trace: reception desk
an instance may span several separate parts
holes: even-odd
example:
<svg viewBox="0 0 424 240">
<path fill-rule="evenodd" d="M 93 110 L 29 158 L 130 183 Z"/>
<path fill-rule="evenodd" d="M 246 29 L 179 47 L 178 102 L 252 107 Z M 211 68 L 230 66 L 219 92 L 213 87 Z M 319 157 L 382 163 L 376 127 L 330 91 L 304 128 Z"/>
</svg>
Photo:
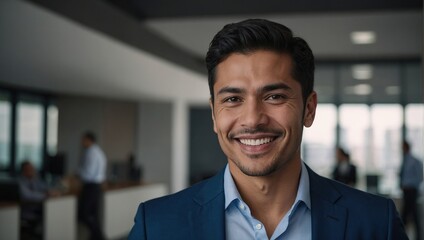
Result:
<svg viewBox="0 0 424 240">
<path fill-rule="evenodd" d="M 145 201 L 168 194 L 168 190 L 165 184 L 133 184 L 116 184 L 105 187 L 102 210 L 102 220 L 104 232 L 106 239 L 110 239 L 125 238 L 133 225 L 134 217 L 139 203 Z M 66 194 L 61 196 L 50 198 L 44 201 L 43 206 L 44 215 L 43 234 L 43 239 L 50 240 L 54 240 L 58 239 L 65 240 L 83 240 L 87 235 L 82 235 L 78 234 L 77 207 L 77 194 Z M 20 237 L 20 206 L 18 202 L 10 202 L 4 203 L 0 202 L 0 240 L 18 240 Z"/>
<path fill-rule="evenodd" d="M 19 208 L 19 204 L 17 203 L 0 203 L 0 239 L 14 240 L 18 240 L 19 238 L 19 215 L 20 213 Z"/>
<path fill-rule="evenodd" d="M 62 196 L 48 199 L 44 202 L 44 233 L 43 237 L 47 240 L 54 240 L 58 239 L 65 240 L 76 240 L 77 220 L 76 216 L 77 212 L 77 197 L 74 195 L 66 195 Z"/>
<path fill-rule="evenodd" d="M 153 184 L 151 185 L 141 185 L 129 186 L 121 188 L 112 188 L 106 191 L 104 197 L 104 203 L 103 222 L 105 237 L 108 239 L 113 239 L 126 237 L 134 223 L 134 218 L 138 205 L 142 202 L 155 198 L 166 195 L 168 190 L 165 184 Z"/>
</svg>

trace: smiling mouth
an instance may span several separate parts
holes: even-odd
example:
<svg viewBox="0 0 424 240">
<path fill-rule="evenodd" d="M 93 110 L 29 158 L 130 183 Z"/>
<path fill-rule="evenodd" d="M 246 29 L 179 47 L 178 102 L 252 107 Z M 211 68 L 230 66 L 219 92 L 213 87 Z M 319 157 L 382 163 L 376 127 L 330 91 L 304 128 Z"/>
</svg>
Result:
<svg viewBox="0 0 424 240">
<path fill-rule="evenodd" d="M 277 138 L 275 137 L 264 137 L 266 138 L 250 139 L 245 139 L 241 138 L 237 140 L 244 145 L 249 146 L 258 146 L 266 144 L 272 142 Z"/>
</svg>

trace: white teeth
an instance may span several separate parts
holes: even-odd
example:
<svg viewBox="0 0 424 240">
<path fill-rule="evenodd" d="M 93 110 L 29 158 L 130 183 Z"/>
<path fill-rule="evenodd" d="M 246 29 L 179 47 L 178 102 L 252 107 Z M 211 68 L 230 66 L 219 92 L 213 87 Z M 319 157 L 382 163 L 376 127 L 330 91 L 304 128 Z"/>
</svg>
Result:
<svg viewBox="0 0 424 240">
<path fill-rule="evenodd" d="M 268 143 L 274 140 L 272 139 L 274 138 L 263 138 L 259 139 L 240 139 L 240 142 L 245 145 L 254 146 L 256 146 Z"/>
</svg>

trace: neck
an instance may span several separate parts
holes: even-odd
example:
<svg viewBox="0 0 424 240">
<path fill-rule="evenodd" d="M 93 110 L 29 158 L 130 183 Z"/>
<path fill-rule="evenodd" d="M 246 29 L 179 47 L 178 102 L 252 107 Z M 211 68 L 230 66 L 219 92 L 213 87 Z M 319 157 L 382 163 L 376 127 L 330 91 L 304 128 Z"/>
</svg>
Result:
<svg viewBox="0 0 424 240">
<path fill-rule="evenodd" d="M 295 200 L 299 183 L 301 170 L 301 161 L 299 156 L 299 158 L 291 160 L 271 175 L 267 176 L 256 177 L 248 176 L 241 172 L 240 169 L 229 161 L 229 168 L 239 192 L 244 201 L 245 201 L 251 210 L 253 216 L 263 223 L 265 226 L 267 231 L 268 237 L 270 237 L 278 224 L 288 211 L 289 211 Z"/>
</svg>

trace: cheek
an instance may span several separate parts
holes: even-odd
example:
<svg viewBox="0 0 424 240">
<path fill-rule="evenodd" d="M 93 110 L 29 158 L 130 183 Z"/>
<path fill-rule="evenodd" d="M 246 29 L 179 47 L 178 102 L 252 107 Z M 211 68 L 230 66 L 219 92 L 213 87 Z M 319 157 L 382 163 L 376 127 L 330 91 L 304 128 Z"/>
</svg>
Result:
<svg viewBox="0 0 424 240">
<path fill-rule="evenodd" d="M 218 135 L 227 136 L 229 132 L 230 132 L 236 121 L 236 118 L 234 113 L 228 110 L 224 109 L 219 111 L 215 114 L 215 121 L 214 125 L 216 129 L 216 132 Z"/>
<path fill-rule="evenodd" d="M 269 111 L 269 115 L 273 121 L 281 127 L 284 128 L 289 129 L 294 128 L 298 128 L 302 126 L 302 118 L 303 114 L 301 111 L 303 110 L 298 107 L 292 105 L 288 105 L 283 108 L 275 109 L 271 111 Z"/>
</svg>

